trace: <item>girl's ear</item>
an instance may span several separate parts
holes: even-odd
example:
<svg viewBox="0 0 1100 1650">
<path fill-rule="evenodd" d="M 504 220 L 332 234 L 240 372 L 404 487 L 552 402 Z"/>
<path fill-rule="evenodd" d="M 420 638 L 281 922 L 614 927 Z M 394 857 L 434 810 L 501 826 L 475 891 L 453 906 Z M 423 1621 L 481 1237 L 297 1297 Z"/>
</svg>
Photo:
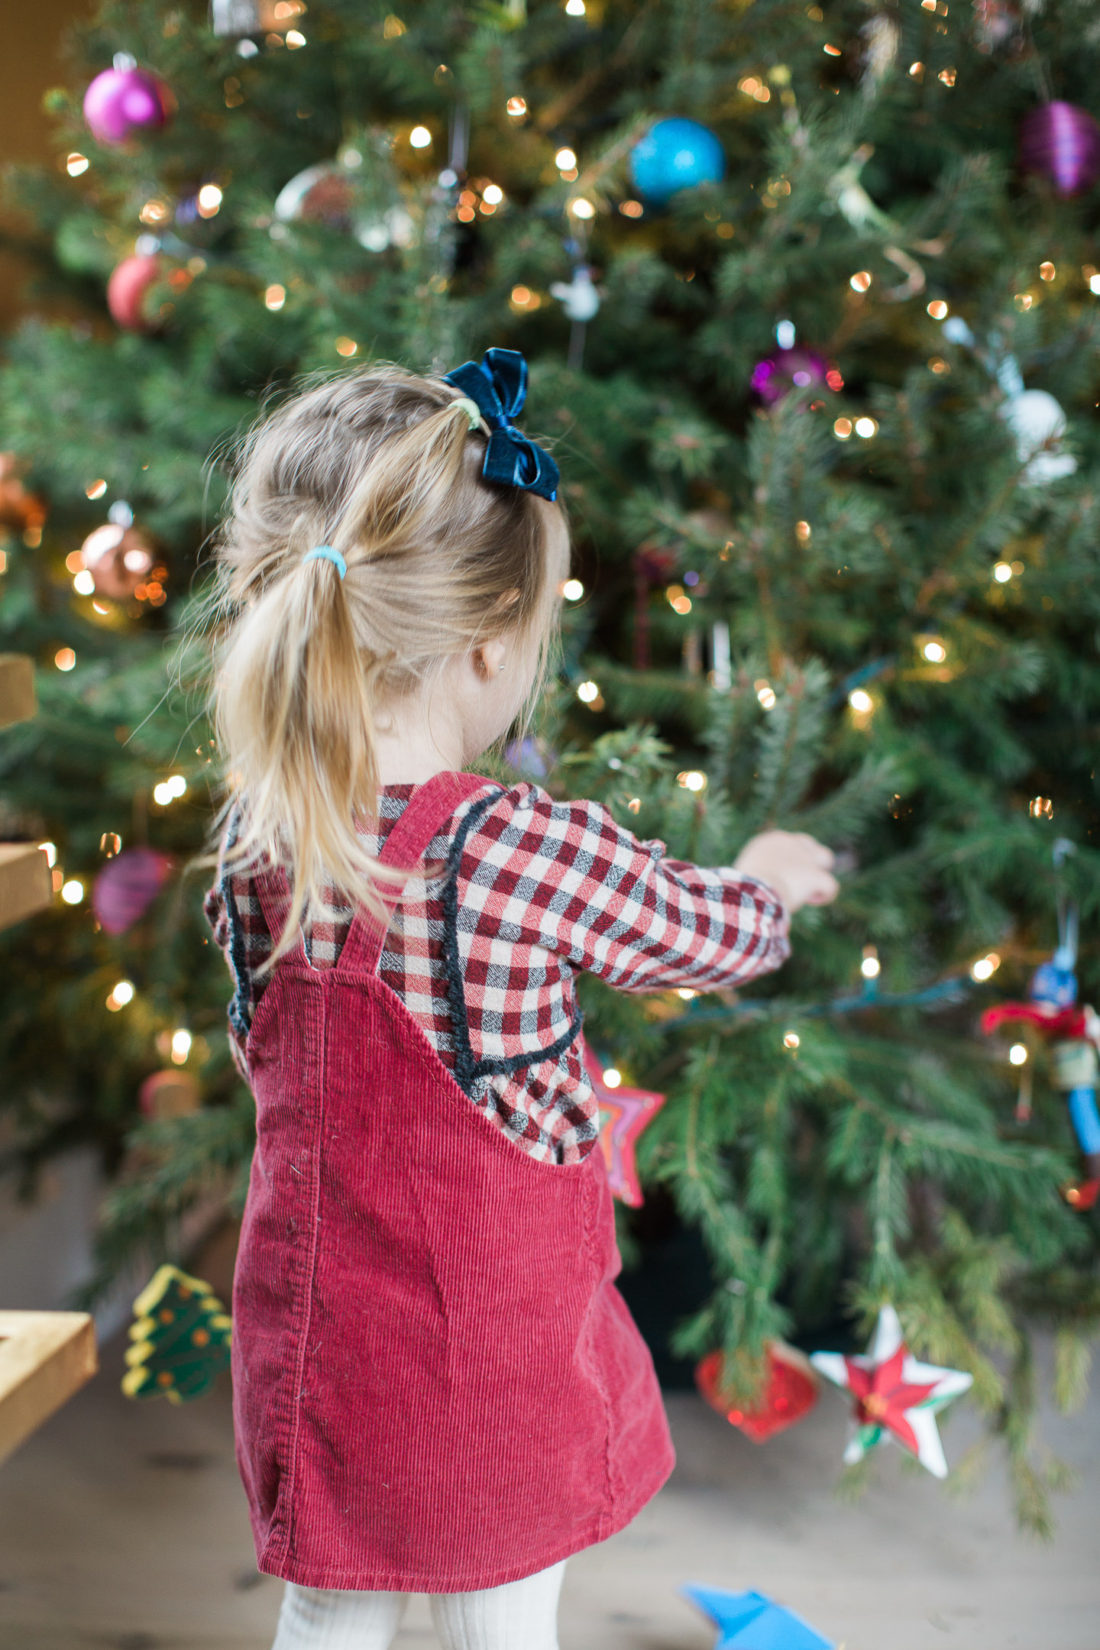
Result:
<svg viewBox="0 0 1100 1650">
<path fill-rule="evenodd" d="M 489 681 L 499 674 L 506 661 L 507 648 L 502 638 L 495 638 L 477 646 L 473 651 L 475 667 L 481 680 Z"/>
</svg>

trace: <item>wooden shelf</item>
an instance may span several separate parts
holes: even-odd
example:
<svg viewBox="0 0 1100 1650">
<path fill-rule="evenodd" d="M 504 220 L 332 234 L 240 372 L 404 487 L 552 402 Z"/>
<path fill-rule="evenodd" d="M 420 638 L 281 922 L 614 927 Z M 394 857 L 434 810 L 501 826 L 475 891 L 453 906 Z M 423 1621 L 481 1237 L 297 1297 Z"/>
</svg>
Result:
<svg viewBox="0 0 1100 1650">
<path fill-rule="evenodd" d="M 34 717 L 37 707 L 34 679 L 33 661 L 30 657 L 11 654 L 0 654 L 0 728 Z"/>
<path fill-rule="evenodd" d="M 97 1372 L 98 1362 L 93 1319 L 88 1313 L 0 1310 L 0 1462 L 4 1459 Z"/>
<path fill-rule="evenodd" d="M 48 908 L 52 902 L 52 878 L 45 851 L 33 843 L 0 843 L 0 928 L 8 927 L 34 913 Z"/>
</svg>

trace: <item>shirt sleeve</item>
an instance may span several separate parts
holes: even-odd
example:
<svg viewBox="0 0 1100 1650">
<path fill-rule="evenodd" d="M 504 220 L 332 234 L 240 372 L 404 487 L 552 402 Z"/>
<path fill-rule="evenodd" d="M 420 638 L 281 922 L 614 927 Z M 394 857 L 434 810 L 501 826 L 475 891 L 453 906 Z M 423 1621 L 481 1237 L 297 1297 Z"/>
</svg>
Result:
<svg viewBox="0 0 1100 1650">
<path fill-rule="evenodd" d="M 241 983 L 234 968 L 229 917 L 220 880 L 208 889 L 203 900 L 203 914 L 211 929 L 214 942 L 222 951 L 235 987 L 227 1020 L 227 1030 L 231 1055 L 239 1073 L 245 1081 L 250 1081 L 244 1053 L 246 1033 L 243 1026 L 236 1020 L 232 1011 L 241 998 Z"/>
<path fill-rule="evenodd" d="M 463 872 L 479 889 L 481 904 L 500 937 L 560 953 L 577 969 L 596 974 L 620 991 L 642 993 L 680 987 L 704 991 L 737 986 L 779 967 L 789 957 L 789 915 L 778 894 L 767 883 L 729 868 L 708 868 L 667 857 L 663 840 L 640 840 L 617 823 L 606 807 L 592 800 L 558 801 L 538 785 L 524 782 L 513 787 L 484 814 L 465 844 Z"/>
</svg>

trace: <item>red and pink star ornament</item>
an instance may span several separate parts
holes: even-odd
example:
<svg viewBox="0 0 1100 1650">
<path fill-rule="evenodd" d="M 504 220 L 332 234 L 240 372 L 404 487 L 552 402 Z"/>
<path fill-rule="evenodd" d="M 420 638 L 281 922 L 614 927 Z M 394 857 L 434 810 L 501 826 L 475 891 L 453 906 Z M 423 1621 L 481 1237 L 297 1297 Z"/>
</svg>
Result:
<svg viewBox="0 0 1100 1650">
<path fill-rule="evenodd" d="M 584 1049 L 584 1065 L 598 1099 L 600 1126 L 600 1142 L 604 1155 L 612 1194 L 631 1207 L 640 1207 L 643 1202 L 635 1160 L 635 1150 L 638 1137 L 665 1101 L 666 1095 L 624 1085 L 612 1087 L 604 1081 L 604 1069 L 586 1043 Z"/>
<path fill-rule="evenodd" d="M 829 1380 L 850 1391 L 855 1399 L 855 1429 L 843 1457 L 847 1463 L 859 1461 L 869 1450 L 890 1436 L 909 1450 L 934 1476 L 945 1478 L 948 1470 L 936 1421 L 936 1412 L 972 1386 L 972 1374 L 938 1367 L 916 1360 L 905 1345 L 898 1316 L 892 1305 L 881 1308 L 872 1343 L 866 1355 L 849 1357 L 839 1353 L 818 1352 L 811 1355 L 811 1363 Z"/>
</svg>

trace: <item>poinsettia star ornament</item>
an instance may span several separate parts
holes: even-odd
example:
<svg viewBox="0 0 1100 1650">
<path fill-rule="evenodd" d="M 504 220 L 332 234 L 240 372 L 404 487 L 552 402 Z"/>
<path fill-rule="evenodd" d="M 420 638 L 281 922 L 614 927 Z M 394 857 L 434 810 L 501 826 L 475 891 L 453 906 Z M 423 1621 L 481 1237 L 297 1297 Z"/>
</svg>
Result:
<svg viewBox="0 0 1100 1650">
<path fill-rule="evenodd" d="M 612 1087 L 606 1083 L 602 1066 L 586 1043 L 584 1050 L 584 1066 L 598 1098 L 600 1122 L 600 1142 L 604 1155 L 612 1194 L 631 1207 L 640 1207 L 643 1202 L 635 1161 L 635 1150 L 638 1137 L 651 1119 L 665 1102 L 665 1095 L 623 1085 Z"/>
<path fill-rule="evenodd" d="M 838 1386 L 850 1390 L 856 1400 L 856 1428 L 844 1454 L 845 1462 L 856 1462 L 888 1435 L 900 1441 L 934 1476 L 945 1478 L 948 1470 L 936 1422 L 936 1412 L 972 1386 L 972 1374 L 926 1364 L 915 1358 L 904 1343 L 900 1322 L 892 1304 L 881 1308 L 872 1343 L 866 1355 L 849 1357 L 839 1353 L 818 1352 L 811 1355 L 811 1364 Z"/>
</svg>

